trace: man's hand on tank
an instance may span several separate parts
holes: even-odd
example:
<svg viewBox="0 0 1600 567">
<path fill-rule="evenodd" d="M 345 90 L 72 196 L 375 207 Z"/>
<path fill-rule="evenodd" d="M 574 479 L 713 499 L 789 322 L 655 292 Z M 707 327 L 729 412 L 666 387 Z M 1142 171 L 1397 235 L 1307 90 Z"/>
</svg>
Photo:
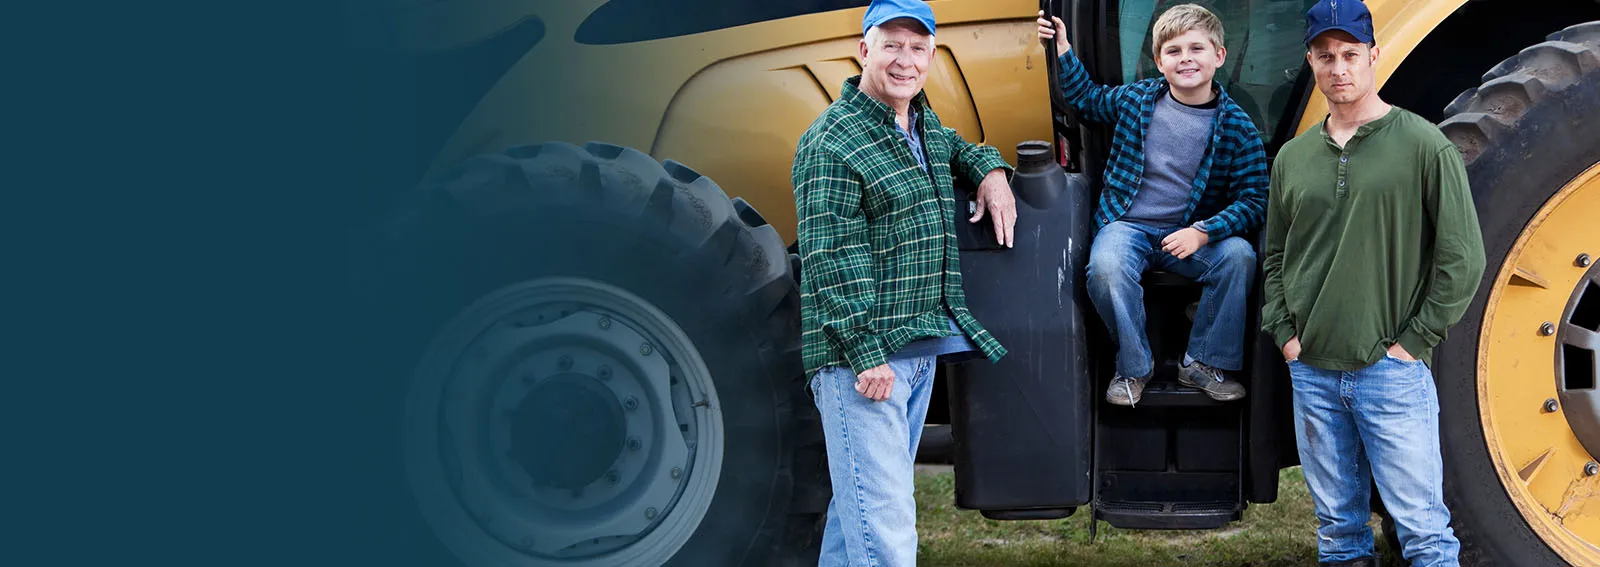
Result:
<svg viewBox="0 0 1600 567">
<path fill-rule="evenodd" d="M 968 221 L 977 224 L 987 213 L 991 218 L 994 226 L 996 240 L 1009 249 L 1014 243 L 1014 228 L 1017 217 L 1015 202 L 1009 182 L 1003 169 L 995 169 L 988 173 L 977 188 L 976 213 Z"/>
</svg>

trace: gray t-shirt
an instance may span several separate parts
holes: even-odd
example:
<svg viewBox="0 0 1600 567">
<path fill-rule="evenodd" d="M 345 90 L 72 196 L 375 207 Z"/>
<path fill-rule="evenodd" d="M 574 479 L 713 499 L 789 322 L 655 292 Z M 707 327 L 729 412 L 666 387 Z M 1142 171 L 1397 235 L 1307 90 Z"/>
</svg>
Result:
<svg viewBox="0 0 1600 567">
<path fill-rule="evenodd" d="M 1198 107 L 1186 105 L 1175 100 L 1170 93 L 1156 100 L 1145 142 L 1143 183 L 1134 196 L 1132 205 L 1122 219 L 1157 228 L 1170 228 L 1180 224 L 1188 211 L 1191 191 L 1199 165 L 1211 140 L 1214 117 L 1218 111 L 1215 97 L 1212 102 Z"/>
</svg>

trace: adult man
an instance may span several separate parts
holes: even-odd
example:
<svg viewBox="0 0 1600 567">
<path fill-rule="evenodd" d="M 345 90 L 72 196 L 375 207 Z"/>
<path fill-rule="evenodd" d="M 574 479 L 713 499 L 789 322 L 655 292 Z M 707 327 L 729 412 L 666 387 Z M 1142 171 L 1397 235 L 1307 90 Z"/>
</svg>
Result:
<svg viewBox="0 0 1600 567">
<path fill-rule="evenodd" d="M 1460 153 L 1435 126 L 1418 116 L 1383 102 L 1376 93 L 1374 68 L 1381 52 L 1374 42 L 1371 15 L 1362 3 L 1351 0 L 1321 0 L 1308 11 L 1307 56 L 1319 89 L 1330 102 L 1330 115 L 1322 123 L 1286 144 L 1273 165 L 1267 223 L 1263 327 L 1279 344 L 1292 372 L 1298 451 L 1319 519 L 1319 555 L 1323 565 L 1375 565 L 1368 507 L 1371 478 L 1395 522 L 1405 557 L 1415 566 L 1456 566 L 1459 548 L 1443 499 L 1437 393 L 1428 363 L 1432 349 L 1466 310 L 1484 269 L 1483 244 Z"/>
<path fill-rule="evenodd" d="M 863 73 L 846 81 L 840 95 L 800 138 L 792 172 L 799 223 L 804 356 L 812 393 L 822 416 L 833 488 L 819 565 L 914 566 L 916 545 L 913 460 L 929 401 L 935 367 L 941 357 L 982 354 L 994 362 L 1006 351 L 971 315 L 965 305 L 954 232 L 953 174 L 963 175 L 978 185 L 978 212 L 967 220 L 975 223 L 988 213 L 999 241 L 1010 246 L 1016 210 L 1006 176 L 1010 168 L 994 148 L 967 143 L 952 129 L 942 127 L 922 92 L 931 64 L 935 23 L 931 9 L 921 0 L 876 0 L 866 11 L 859 51 Z"/>
</svg>

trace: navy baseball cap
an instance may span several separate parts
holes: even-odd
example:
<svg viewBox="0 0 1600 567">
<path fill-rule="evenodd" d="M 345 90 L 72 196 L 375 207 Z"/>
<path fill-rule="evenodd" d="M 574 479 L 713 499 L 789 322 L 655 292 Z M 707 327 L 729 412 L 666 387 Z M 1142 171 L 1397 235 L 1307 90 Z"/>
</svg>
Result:
<svg viewBox="0 0 1600 567">
<path fill-rule="evenodd" d="M 1362 0 L 1320 0 L 1305 13 L 1308 26 L 1304 42 L 1308 47 L 1317 36 L 1328 31 L 1339 30 L 1349 33 L 1362 43 L 1372 43 L 1374 39 L 1372 16 Z"/>
<path fill-rule="evenodd" d="M 922 0 L 873 0 L 867 9 L 863 21 L 863 34 L 873 27 L 896 18 L 910 18 L 919 22 L 931 36 L 935 33 L 935 21 L 933 12 L 927 3 Z"/>
</svg>

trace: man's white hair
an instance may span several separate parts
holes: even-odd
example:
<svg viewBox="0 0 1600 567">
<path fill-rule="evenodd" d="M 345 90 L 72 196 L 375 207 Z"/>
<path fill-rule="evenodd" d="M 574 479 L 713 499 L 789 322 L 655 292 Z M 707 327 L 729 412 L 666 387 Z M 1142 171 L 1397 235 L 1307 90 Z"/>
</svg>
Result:
<svg viewBox="0 0 1600 567">
<path fill-rule="evenodd" d="M 865 40 L 868 46 L 875 49 L 881 45 L 883 32 L 878 24 L 868 29 L 865 35 Z M 936 47 L 934 34 L 928 34 L 928 43 L 927 47 L 932 50 Z"/>
</svg>

